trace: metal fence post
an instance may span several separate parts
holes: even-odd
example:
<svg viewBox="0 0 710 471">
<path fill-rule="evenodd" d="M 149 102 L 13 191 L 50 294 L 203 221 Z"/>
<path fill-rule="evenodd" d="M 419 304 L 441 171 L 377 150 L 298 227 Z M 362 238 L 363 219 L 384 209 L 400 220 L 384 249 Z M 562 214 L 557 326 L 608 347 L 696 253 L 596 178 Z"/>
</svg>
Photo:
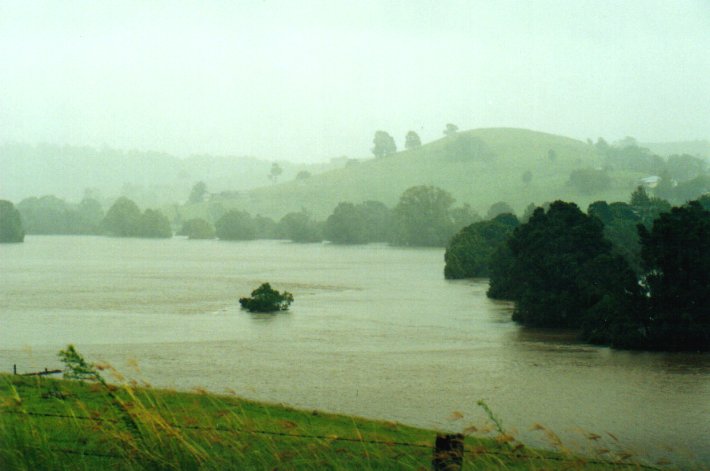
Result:
<svg viewBox="0 0 710 471">
<path fill-rule="evenodd" d="M 463 434 L 437 434 L 432 465 L 433 471 L 460 471 L 463 465 L 464 447 L 464 438 Z"/>
</svg>

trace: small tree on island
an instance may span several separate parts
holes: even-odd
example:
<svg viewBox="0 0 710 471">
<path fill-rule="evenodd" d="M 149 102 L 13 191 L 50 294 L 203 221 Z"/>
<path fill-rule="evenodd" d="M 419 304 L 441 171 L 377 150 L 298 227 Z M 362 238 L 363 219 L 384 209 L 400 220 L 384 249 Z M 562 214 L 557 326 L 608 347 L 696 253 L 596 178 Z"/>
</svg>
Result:
<svg viewBox="0 0 710 471">
<path fill-rule="evenodd" d="M 240 305 L 251 312 L 266 312 L 283 311 L 287 310 L 290 305 L 293 301 L 293 295 L 286 291 L 281 293 L 271 288 L 270 283 L 264 283 L 252 292 L 250 298 L 239 298 Z"/>
</svg>

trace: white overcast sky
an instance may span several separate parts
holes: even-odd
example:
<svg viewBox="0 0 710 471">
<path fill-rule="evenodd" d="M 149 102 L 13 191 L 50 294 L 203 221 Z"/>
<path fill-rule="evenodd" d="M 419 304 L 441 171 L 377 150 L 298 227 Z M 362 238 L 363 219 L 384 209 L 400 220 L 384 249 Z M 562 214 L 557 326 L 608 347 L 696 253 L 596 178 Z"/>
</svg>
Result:
<svg viewBox="0 0 710 471">
<path fill-rule="evenodd" d="M 304 1 L 244 0 L 232 1 L 0 1 L 0 142 L 52 143 L 166 151 L 182 156 L 198 153 L 247 155 L 298 161 L 316 161 L 340 155 L 367 156 L 375 129 L 388 130 L 402 147 L 404 133 L 413 128 L 425 142 L 439 137 L 446 122 L 457 123 L 461 129 L 501 126 L 527 128 L 582 138 L 603 136 L 612 141 L 630 134 L 642 141 L 710 139 L 710 0 L 482 1 L 410 0 Z"/>
</svg>

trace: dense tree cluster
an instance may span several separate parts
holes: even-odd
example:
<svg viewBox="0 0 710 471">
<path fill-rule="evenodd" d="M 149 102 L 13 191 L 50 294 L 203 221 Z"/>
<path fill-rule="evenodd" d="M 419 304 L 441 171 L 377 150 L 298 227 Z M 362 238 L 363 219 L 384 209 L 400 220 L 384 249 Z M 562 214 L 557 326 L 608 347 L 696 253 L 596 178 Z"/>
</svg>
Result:
<svg viewBox="0 0 710 471">
<path fill-rule="evenodd" d="M 486 277 L 490 275 L 490 261 L 493 254 L 500 246 L 506 242 L 512 232 L 519 223 L 514 215 L 508 213 L 498 215 L 491 220 L 476 222 L 459 231 L 450 241 L 445 252 L 445 265 L 444 274 L 447 279 L 454 279 L 480 277 Z"/>
<path fill-rule="evenodd" d="M 709 350 L 710 342 L 710 212 L 694 200 L 683 207 L 667 208 L 667 203 L 650 198 L 640 189 L 632 197 L 632 204 L 597 202 L 591 205 L 586 215 L 575 204 L 556 201 L 547 209 L 537 208 L 528 221 L 514 229 L 505 243 L 498 246 L 489 258 L 490 297 L 514 300 L 516 304 L 513 319 L 525 325 L 543 327 L 562 327 L 578 329 L 585 340 L 626 348 L 674 350 Z M 483 227 L 474 225 L 455 237 L 447 253 L 462 249 L 462 242 Z M 475 254 L 463 253 L 457 260 L 477 260 Z M 479 239 L 470 245 L 471 251 L 481 251 Z M 630 228 L 634 226 L 637 232 L 635 238 Z"/>
<path fill-rule="evenodd" d="M 147 209 L 142 213 L 136 204 L 125 196 L 117 199 L 106 214 L 101 224 L 101 230 L 108 235 L 120 237 L 168 238 L 172 237 L 172 229 L 169 221 L 166 216 L 157 210 Z"/>
<path fill-rule="evenodd" d="M 323 239 L 323 223 L 315 221 L 307 211 L 303 210 L 302 211 L 289 213 L 282 217 L 276 228 L 276 232 L 280 238 L 288 239 L 294 242 L 303 243 L 308 243 L 321 242 Z"/>
<path fill-rule="evenodd" d="M 100 225 L 104 215 L 103 210 L 100 203 L 94 199 L 85 198 L 77 205 L 70 204 L 63 200 L 52 195 L 26 198 L 18 204 L 17 208 L 21 215 L 25 229 L 28 234 L 98 234 L 100 230 Z"/>
<path fill-rule="evenodd" d="M 25 234 L 20 214 L 11 201 L 0 200 L 0 243 L 16 243 L 23 242 Z"/>
<path fill-rule="evenodd" d="M 612 181 L 606 170 L 600 169 L 578 169 L 571 172 L 569 177 L 568 184 L 573 187 L 579 192 L 583 194 L 594 194 L 609 189 L 611 186 Z"/>
<path fill-rule="evenodd" d="M 326 239 L 334 243 L 343 244 L 360 244 L 374 242 L 385 242 L 390 240 L 390 236 L 392 221 L 392 211 L 382 203 L 377 201 L 368 201 L 356 205 L 348 202 L 340 202 L 326 221 L 324 227 L 324 235 Z"/>
<path fill-rule="evenodd" d="M 211 239 L 215 238 L 215 229 L 209 222 L 201 218 L 193 218 L 184 222 L 181 229 L 178 234 L 185 236 L 192 240 L 199 239 Z"/>
</svg>

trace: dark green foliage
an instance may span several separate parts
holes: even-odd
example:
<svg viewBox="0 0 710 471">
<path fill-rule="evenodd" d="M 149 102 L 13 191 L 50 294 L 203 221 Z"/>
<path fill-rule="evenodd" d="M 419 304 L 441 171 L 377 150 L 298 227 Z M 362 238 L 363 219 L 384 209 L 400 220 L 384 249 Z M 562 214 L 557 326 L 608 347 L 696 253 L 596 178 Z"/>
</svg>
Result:
<svg viewBox="0 0 710 471">
<path fill-rule="evenodd" d="M 51 195 L 39 198 L 33 197 L 27 198 L 20 202 L 17 208 L 21 213 L 27 234 L 96 234 L 100 232 L 100 225 L 104 215 L 100 204 L 94 199 L 86 198 L 77 206 L 71 205 L 63 200 Z"/>
<path fill-rule="evenodd" d="M 299 171 L 296 176 L 296 180 L 301 181 L 309 179 L 312 175 L 309 171 L 303 170 L 301 171 Z"/>
<path fill-rule="evenodd" d="M 493 204 L 488 210 L 486 215 L 486 219 L 492 219 L 501 214 L 505 214 L 506 213 L 510 214 L 514 214 L 513 208 L 507 203 L 503 201 L 500 201 Z"/>
<path fill-rule="evenodd" d="M 591 204 L 587 210 L 587 214 L 600 220 L 604 225 L 604 235 L 612 244 L 613 252 L 624 257 L 636 273 L 640 272 L 640 246 L 636 225 L 642 222 L 639 210 L 635 206 L 620 202 L 617 202 L 609 204 L 604 201 L 598 201 Z"/>
<path fill-rule="evenodd" d="M 67 346 L 66 350 L 60 350 L 58 354 L 59 359 L 65 366 L 63 377 L 66 379 L 92 381 L 98 381 L 103 379 L 96 369 L 96 366 L 86 361 L 84 357 L 75 349 L 74 345 L 71 344 Z"/>
<path fill-rule="evenodd" d="M 0 243 L 18 243 L 24 241 L 25 232 L 23 228 L 22 221 L 19 211 L 15 207 L 10 201 L 0 200 Z"/>
<path fill-rule="evenodd" d="M 647 173 L 645 174 L 657 175 L 663 170 L 666 164 L 661 157 L 652 153 L 649 149 L 638 146 L 635 140 L 631 139 L 625 139 L 613 146 L 608 145 L 601 137 L 597 144 L 597 148 L 601 154 L 605 157 L 606 165 L 617 170 L 626 170 Z"/>
<path fill-rule="evenodd" d="M 494 263 L 502 262 L 502 266 L 491 270 L 491 286 L 497 288 L 489 295 L 497 297 L 505 296 L 517 301 L 513 319 L 526 325 L 546 327 L 582 327 L 604 299 L 608 298 L 614 302 L 636 286 L 635 277 L 623 258 L 611 254 L 611 245 L 603 236 L 603 224 L 599 219 L 587 216 L 574 204 L 557 201 L 551 204 L 548 212 L 539 207 L 527 223 L 516 228 L 508 242 L 509 254 L 502 250 L 497 251 L 493 259 Z M 608 276 L 613 269 L 617 277 Z"/>
<path fill-rule="evenodd" d="M 490 161 L 495 158 L 495 154 L 486 144 L 483 140 L 469 134 L 460 134 L 454 133 L 449 137 L 445 151 L 448 159 L 458 161 Z"/>
<path fill-rule="evenodd" d="M 531 183 L 532 179 L 533 176 L 531 171 L 530 170 L 526 170 L 523 174 L 522 176 L 522 180 L 525 185 L 529 185 Z"/>
<path fill-rule="evenodd" d="M 278 235 L 282 238 L 289 239 L 294 242 L 305 243 L 321 242 L 323 239 L 323 229 L 321 224 L 312 219 L 309 213 L 305 211 L 300 211 L 287 214 L 279 221 L 277 228 Z"/>
<path fill-rule="evenodd" d="M 403 193 L 394 211 L 395 234 L 393 234 L 394 244 L 409 246 L 445 246 L 454 232 L 454 226 L 450 214 L 450 209 L 454 202 L 453 197 L 447 192 L 439 188 L 428 186 L 416 186 L 408 189 Z"/>
<path fill-rule="evenodd" d="M 447 123 L 443 132 L 445 136 L 451 136 L 457 133 L 459 129 L 460 128 L 456 125 L 451 123 Z"/>
<path fill-rule="evenodd" d="M 375 134 L 373 140 L 373 147 L 371 150 L 373 154 L 376 158 L 379 158 L 396 153 L 397 149 L 396 144 L 394 140 L 391 135 L 384 131 L 378 130 Z"/>
<path fill-rule="evenodd" d="M 172 237 L 172 231 L 169 220 L 159 211 L 150 209 L 146 209 L 142 215 L 141 215 L 139 223 L 138 236 L 148 238 L 168 238 Z"/>
<path fill-rule="evenodd" d="M 204 182 L 200 181 L 194 185 L 192 189 L 188 200 L 188 204 L 197 204 L 203 202 L 207 193 L 207 187 Z"/>
<path fill-rule="evenodd" d="M 672 178 L 680 182 L 691 180 L 706 173 L 707 165 L 704 160 L 687 154 L 683 154 L 681 155 L 671 155 L 668 159 L 665 167 Z"/>
<path fill-rule="evenodd" d="M 481 218 L 477 212 L 471 208 L 470 204 L 466 203 L 460 207 L 456 207 L 450 210 L 450 216 L 453 224 L 454 232 L 458 232 L 465 227 L 481 220 Z"/>
<path fill-rule="evenodd" d="M 605 170 L 593 169 L 579 169 L 571 172 L 568 183 L 578 191 L 584 194 L 594 194 L 609 189 L 611 186 L 611 179 Z"/>
<path fill-rule="evenodd" d="M 240 298 L 239 302 L 242 307 L 252 312 L 270 312 L 287 310 L 290 305 L 293 301 L 293 295 L 286 291 L 281 293 L 271 288 L 270 283 L 264 283 L 252 292 L 250 298 Z"/>
<path fill-rule="evenodd" d="M 256 230 L 256 237 L 260 239 L 274 239 L 278 237 L 277 223 L 271 218 L 259 215 L 254 216 L 254 222 Z"/>
<path fill-rule="evenodd" d="M 405 148 L 406 150 L 417 148 L 421 146 L 421 140 L 418 134 L 414 131 L 409 131 L 405 137 Z"/>
<path fill-rule="evenodd" d="M 645 274 L 645 284 L 649 293 L 649 311 L 647 321 L 647 346 L 667 350 L 710 350 L 710 213 L 697 202 L 690 202 L 687 206 L 673 208 L 669 213 L 664 213 L 655 221 L 650 231 L 643 226 L 639 226 L 642 249 L 641 253 Z"/>
<path fill-rule="evenodd" d="M 140 208 L 131 200 L 125 197 L 121 197 L 116 200 L 107 213 L 102 222 L 101 226 L 103 231 L 110 235 L 120 237 L 135 237 L 139 236 L 139 231 L 141 216 Z"/>
<path fill-rule="evenodd" d="M 697 202 L 706 210 L 710 211 L 710 193 L 704 195 L 697 199 Z"/>
<path fill-rule="evenodd" d="M 252 240 L 256 238 L 256 226 L 254 221 L 250 214 L 243 211 L 231 210 L 220 217 L 215 224 L 216 235 L 219 239 L 226 240 Z"/>
<path fill-rule="evenodd" d="M 367 229 L 367 238 L 368 242 L 385 242 L 391 240 L 392 236 L 393 217 L 392 210 L 383 203 L 379 201 L 368 200 L 357 205 L 364 219 L 364 224 Z"/>
<path fill-rule="evenodd" d="M 271 167 L 268 177 L 275 183 L 278 178 L 283 172 L 283 170 L 280 165 L 276 162 L 274 162 Z"/>
<path fill-rule="evenodd" d="M 195 218 L 187 221 L 183 224 L 180 234 L 186 236 L 191 240 L 198 239 L 211 239 L 215 238 L 215 230 L 209 222 L 201 218 Z"/>
<path fill-rule="evenodd" d="M 346 202 L 341 202 L 335 209 L 325 222 L 324 232 L 325 238 L 335 243 L 344 244 L 362 244 L 368 242 L 367 228 L 365 224 L 365 219 L 362 211 L 352 203 Z"/>
<path fill-rule="evenodd" d="M 444 274 L 447 279 L 454 279 L 490 276 L 490 262 L 493 252 L 506 241 L 515 228 L 519 225 L 517 218 L 511 214 L 502 214 L 491 220 L 473 223 L 456 234 L 451 240 L 447 247 L 445 254 L 445 265 Z"/>
<path fill-rule="evenodd" d="M 136 204 L 131 200 L 125 197 L 117 199 L 107 213 L 101 224 L 101 229 L 108 235 L 120 237 L 172 238 L 172 231 L 168 218 L 159 211 L 148 209 L 142 214 Z"/>
</svg>

